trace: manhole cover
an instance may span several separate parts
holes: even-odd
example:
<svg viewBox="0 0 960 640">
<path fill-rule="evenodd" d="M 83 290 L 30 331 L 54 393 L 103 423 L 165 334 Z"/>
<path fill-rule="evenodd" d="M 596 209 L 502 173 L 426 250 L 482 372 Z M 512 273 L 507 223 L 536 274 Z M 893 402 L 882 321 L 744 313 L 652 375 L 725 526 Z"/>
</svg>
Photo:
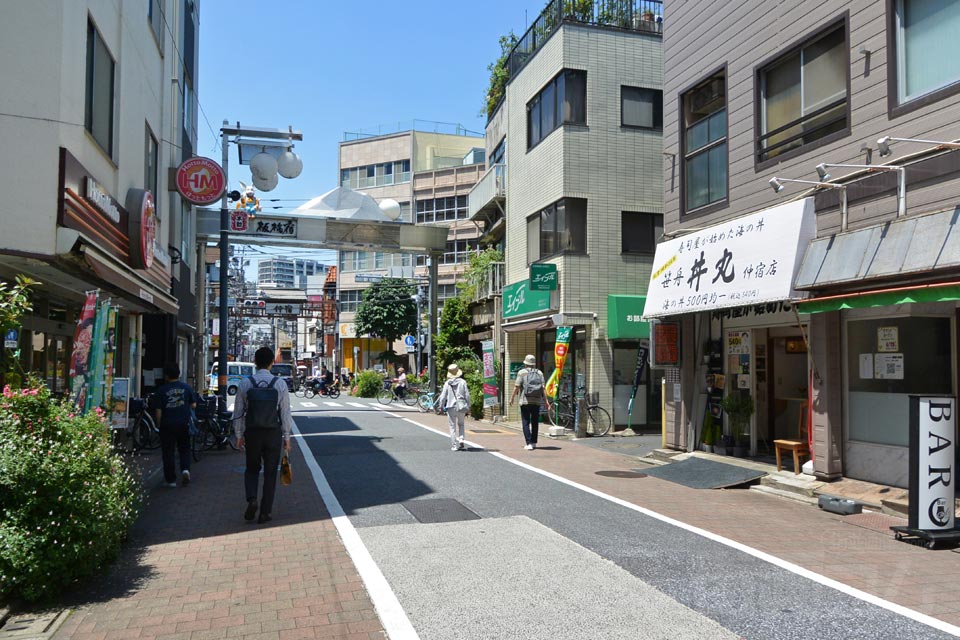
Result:
<svg viewBox="0 0 960 640">
<path fill-rule="evenodd" d="M 0 640 L 39 640 L 51 637 L 67 617 L 68 611 L 37 614 L 25 614 L 10 617 L 0 630 Z"/>
<path fill-rule="evenodd" d="M 420 523 L 437 523 L 481 519 L 479 516 L 454 499 L 437 498 L 437 499 L 412 500 L 401 503 Z"/>
<path fill-rule="evenodd" d="M 498 430 L 492 429 L 470 429 L 471 432 L 476 433 L 502 433 L 504 432 Z"/>
<path fill-rule="evenodd" d="M 606 477 L 621 478 L 643 478 L 647 477 L 647 474 L 632 471 L 614 470 L 603 470 L 595 472 L 595 474 Z"/>
</svg>

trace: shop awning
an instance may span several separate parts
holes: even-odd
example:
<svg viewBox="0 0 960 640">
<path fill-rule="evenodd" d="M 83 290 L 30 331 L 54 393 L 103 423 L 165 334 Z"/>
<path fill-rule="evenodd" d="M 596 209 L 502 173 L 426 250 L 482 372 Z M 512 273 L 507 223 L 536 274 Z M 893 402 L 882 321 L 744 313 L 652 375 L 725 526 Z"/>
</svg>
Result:
<svg viewBox="0 0 960 640">
<path fill-rule="evenodd" d="M 811 314 L 850 309 L 890 306 L 909 303 L 947 302 L 960 300 L 960 282 L 953 282 L 875 290 L 814 298 L 795 303 L 799 312 Z"/>
<path fill-rule="evenodd" d="M 649 324 L 641 319 L 646 301 L 646 296 L 632 295 L 608 295 L 607 303 L 608 333 L 608 339 L 618 340 L 649 338 Z"/>
<path fill-rule="evenodd" d="M 546 329 L 555 327 L 551 315 L 547 315 L 528 319 L 505 323 L 501 325 L 502 330 L 508 333 Z"/>
<path fill-rule="evenodd" d="M 175 299 L 153 287 L 146 281 L 127 274 L 110 264 L 109 258 L 100 255 L 85 246 L 83 254 L 84 260 L 100 279 L 112 285 L 127 298 L 133 299 L 139 304 L 149 307 L 154 307 L 165 313 L 178 314 L 178 307 Z"/>
<path fill-rule="evenodd" d="M 909 277 L 914 274 L 926 274 L 932 271 L 944 271 L 960 268 L 960 209 L 952 209 L 925 215 L 902 218 L 865 228 L 815 239 L 809 243 L 795 282 L 795 289 L 816 289 L 880 278 L 888 279 Z"/>
</svg>

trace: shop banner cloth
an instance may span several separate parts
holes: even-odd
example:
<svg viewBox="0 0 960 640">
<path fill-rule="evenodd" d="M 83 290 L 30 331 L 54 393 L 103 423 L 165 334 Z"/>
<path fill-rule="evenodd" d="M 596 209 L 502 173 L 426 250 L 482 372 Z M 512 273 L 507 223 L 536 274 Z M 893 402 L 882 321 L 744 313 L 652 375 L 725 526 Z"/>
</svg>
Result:
<svg viewBox="0 0 960 640">
<path fill-rule="evenodd" d="M 113 384 L 115 369 L 116 337 L 118 314 L 118 307 L 114 306 L 109 306 L 107 313 L 107 323 L 106 338 L 104 348 L 104 383 L 101 401 L 99 406 L 105 409 L 107 420 L 110 422 L 113 404 L 112 399 Z"/>
<path fill-rule="evenodd" d="M 109 309 L 109 299 L 98 303 L 93 325 L 89 362 L 87 373 L 86 394 L 83 411 L 87 412 L 101 406 L 103 402 L 104 370 L 105 358 L 105 347 Z"/>
<path fill-rule="evenodd" d="M 635 372 L 630 399 L 628 403 L 628 424 L 627 428 L 630 428 L 632 423 L 632 413 L 635 397 L 638 389 L 642 381 L 644 371 L 649 352 L 649 340 L 643 339 L 640 343 L 638 350 Z"/>
<path fill-rule="evenodd" d="M 544 391 L 548 398 L 555 400 L 557 397 L 565 361 L 568 353 L 573 327 L 558 327 L 556 331 L 555 350 L 555 369 L 545 385 Z"/>
<path fill-rule="evenodd" d="M 78 407 L 82 412 L 84 406 L 86 374 L 88 369 L 91 340 L 98 299 L 98 291 L 87 292 L 83 307 L 76 327 L 70 365 L 71 396 Z"/>
<path fill-rule="evenodd" d="M 498 388 L 496 379 L 496 375 L 494 355 L 494 342 L 491 340 L 486 340 L 481 342 L 483 357 L 483 383 L 484 407 L 492 407 L 497 405 L 498 401 Z"/>
<path fill-rule="evenodd" d="M 807 294 L 795 291 L 793 287 L 806 247 L 816 234 L 816 221 L 813 197 L 808 197 L 702 229 L 657 245 L 642 318 L 657 318 L 689 313 L 805 298 Z"/>
</svg>

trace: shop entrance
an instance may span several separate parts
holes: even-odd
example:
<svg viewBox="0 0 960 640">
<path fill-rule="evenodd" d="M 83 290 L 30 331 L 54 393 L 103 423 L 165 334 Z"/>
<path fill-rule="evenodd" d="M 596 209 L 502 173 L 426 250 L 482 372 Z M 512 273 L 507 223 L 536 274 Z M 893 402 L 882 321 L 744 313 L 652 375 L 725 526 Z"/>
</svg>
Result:
<svg viewBox="0 0 960 640">
<path fill-rule="evenodd" d="M 775 439 L 806 440 L 807 434 L 806 422 L 808 413 L 808 370 L 807 347 L 801 335 L 770 335 L 766 345 L 768 369 L 767 373 L 766 396 L 770 399 L 767 409 L 767 427 L 765 436 L 768 443 Z M 758 378 L 761 370 L 760 356 L 758 352 L 757 359 Z"/>
</svg>

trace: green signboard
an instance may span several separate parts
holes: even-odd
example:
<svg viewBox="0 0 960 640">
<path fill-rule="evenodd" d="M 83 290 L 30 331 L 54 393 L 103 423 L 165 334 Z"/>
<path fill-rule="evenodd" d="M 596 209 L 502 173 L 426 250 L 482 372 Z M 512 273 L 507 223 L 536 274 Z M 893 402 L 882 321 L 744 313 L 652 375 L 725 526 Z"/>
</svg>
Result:
<svg viewBox="0 0 960 640">
<path fill-rule="evenodd" d="M 642 320 L 646 297 L 633 295 L 609 295 L 607 307 L 608 317 L 608 338 L 612 340 L 631 340 L 649 338 L 649 324 Z"/>
<path fill-rule="evenodd" d="M 503 303 L 503 318 L 509 318 L 549 310 L 551 293 L 547 291 L 539 291 L 531 290 L 529 280 L 524 280 L 507 286 L 502 289 Z"/>
<path fill-rule="evenodd" d="M 509 362 L 509 381 L 515 381 L 516 377 L 520 370 L 524 368 L 523 362 Z"/>
<path fill-rule="evenodd" d="M 535 263 L 530 265 L 530 278 L 531 290 L 536 291 L 552 291 L 557 289 L 558 275 L 557 264 Z"/>
</svg>

